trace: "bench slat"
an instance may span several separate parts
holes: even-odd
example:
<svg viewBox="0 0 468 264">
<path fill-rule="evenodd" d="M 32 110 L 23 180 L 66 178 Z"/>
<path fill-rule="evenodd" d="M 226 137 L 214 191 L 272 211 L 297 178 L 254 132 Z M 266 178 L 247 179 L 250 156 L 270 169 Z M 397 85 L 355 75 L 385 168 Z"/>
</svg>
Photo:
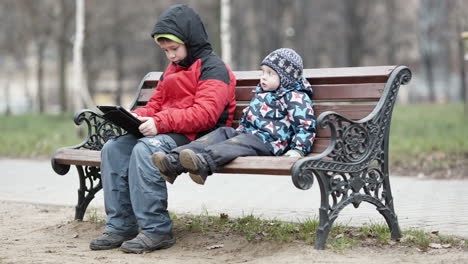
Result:
<svg viewBox="0 0 468 264">
<path fill-rule="evenodd" d="M 251 174 L 281 175 L 291 175 L 290 170 L 295 161 L 296 161 L 300 158 L 286 157 L 258 156 L 252 156 L 250 157 L 239 157 L 229 163 L 218 172 L 221 173 L 228 173 Z"/>
<path fill-rule="evenodd" d="M 353 84 L 345 85 L 341 84 L 335 85 L 318 85 L 314 86 L 314 94 L 312 98 L 313 101 L 337 101 L 350 102 L 373 101 L 378 101 L 382 94 L 384 87 L 384 83 L 365 83 L 363 84 Z M 253 95 L 254 86 L 248 86 L 246 87 L 236 87 L 236 101 L 250 101 Z M 145 105 L 152 95 L 155 89 L 143 89 L 139 96 L 138 105 Z"/>
<path fill-rule="evenodd" d="M 245 173 L 275 175 L 290 175 L 290 170 L 293 164 L 298 158 L 286 157 L 274 157 L 275 162 L 271 162 L 273 157 L 265 156 L 254 156 L 252 157 L 241 157 L 237 158 L 222 169 L 219 173 Z M 100 166 L 101 160 L 100 151 L 69 149 L 63 149 L 55 155 L 55 161 L 59 164 L 89 166 Z"/>
<path fill-rule="evenodd" d="M 397 66 L 372 66 L 370 67 L 353 67 L 331 68 L 308 69 L 304 69 L 303 75 L 314 85 L 321 84 L 342 84 L 365 83 L 385 83 L 389 75 Z M 253 86 L 257 85 L 261 71 L 234 71 L 237 81 L 237 86 Z M 161 74 L 160 72 L 149 72 L 144 78 L 142 87 L 156 87 L 156 86 Z"/>
<path fill-rule="evenodd" d="M 100 166 L 101 162 L 101 158 L 100 151 L 89 150 L 85 149 L 63 149 L 59 151 L 54 155 L 55 162 L 59 164 L 71 165 L 94 166 Z"/>
<path fill-rule="evenodd" d="M 55 154 L 53 158 L 57 164 L 89 166 L 101 166 L 101 158 L 100 151 L 89 150 L 85 149 L 62 149 Z M 249 171 L 249 173 L 259 173 L 255 171 L 257 167 L 260 171 L 264 171 L 269 165 L 272 171 L 261 173 L 259 174 L 272 174 L 269 172 L 275 171 L 283 165 L 276 164 L 272 164 L 271 159 L 272 157 L 266 157 L 248 157 L 240 157 L 235 160 L 224 168 L 222 172 L 226 172 L 231 169 L 236 168 L 242 171 Z M 321 153 L 328 145 L 330 140 L 317 138 L 314 144 L 314 149 L 318 150 L 313 153 Z M 280 174 L 284 174 L 289 174 L 289 170 L 292 164 L 297 158 L 293 160 L 291 158 L 283 157 L 275 157 L 275 159 L 284 159 L 289 162 L 287 166 L 282 169 Z M 256 162 L 265 162 L 258 164 L 262 166 L 256 166 Z M 286 167 L 287 167 L 288 172 L 286 172 Z M 241 172 L 246 173 L 248 172 Z"/>
<path fill-rule="evenodd" d="M 314 105 L 315 116 L 317 117 L 321 114 L 326 111 L 333 111 L 342 114 L 348 118 L 358 120 L 363 118 L 370 114 L 373 110 L 377 104 L 354 104 L 338 105 L 318 104 Z M 241 118 L 243 109 L 248 105 L 246 104 L 237 104 L 234 116 L 234 120 L 238 120 Z"/>
</svg>

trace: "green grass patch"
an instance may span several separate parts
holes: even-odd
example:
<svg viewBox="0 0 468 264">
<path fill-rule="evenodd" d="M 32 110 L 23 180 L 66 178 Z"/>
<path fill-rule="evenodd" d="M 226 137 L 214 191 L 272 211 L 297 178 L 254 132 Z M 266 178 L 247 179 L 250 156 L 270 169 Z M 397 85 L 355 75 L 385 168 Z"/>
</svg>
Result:
<svg viewBox="0 0 468 264">
<path fill-rule="evenodd" d="M 283 242 L 302 241 L 307 244 L 314 245 L 315 241 L 318 224 L 318 219 L 310 219 L 300 222 L 288 222 L 272 219 L 274 220 L 261 219 L 252 215 L 248 215 L 240 218 L 230 218 L 226 215 L 212 216 L 205 214 L 194 216 L 191 215 L 179 216 L 172 215 L 175 229 L 203 233 L 210 232 L 237 233 L 243 236 L 249 241 L 272 241 Z M 403 236 L 400 242 L 396 242 L 392 240 L 390 230 L 386 224 L 372 223 L 357 227 L 353 227 L 337 224 L 333 225 L 327 240 L 326 247 L 336 251 L 342 251 L 350 249 L 357 246 L 372 246 L 383 247 L 402 246 L 416 248 L 423 250 L 440 245 L 441 247 L 462 248 L 468 249 L 468 244 L 465 240 L 455 237 L 446 237 L 431 233 L 413 229 L 403 231 Z"/>
<path fill-rule="evenodd" d="M 0 129 L 1 133 L 0 140 L 0 156 L 7 157 L 46 157 L 51 155 L 57 149 L 61 147 L 70 146 L 80 143 L 83 139 L 78 136 L 78 133 L 71 114 L 62 114 L 58 115 L 44 114 L 29 114 L 25 115 L 16 115 L 10 116 L 0 115 Z"/>
<path fill-rule="evenodd" d="M 394 109 L 391 126 L 390 139 L 390 156 L 392 160 L 396 160 L 416 155 L 417 156 L 438 152 L 458 154 L 463 153 L 468 153 L 468 141 L 466 140 L 468 131 L 468 123 L 464 116 L 462 104 L 436 104 L 414 105 L 401 105 L 397 104 Z"/>
<path fill-rule="evenodd" d="M 468 153 L 468 142 L 466 138 L 468 131 L 468 122 L 463 119 L 463 104 L 423 105 L 401 105 L 397 104 L 394 109 L 391 127 L 390 140 L 390 161 L 405 161 L 411 158 L 431 155 L 435 153 L 456 154 Z M 27 114 L 10 116 L 0 115 L 0 145 L 0 156 L 15 157 L 49 157 L 57 148 L 75 145 L 81 142 L 84 138 L 79 136 L 71 114 L 62 114 L 58 115 L 48 114 Z M 454 159 L 443 158 L 432 161 L 430 166 L 442 167 Z"/>
<path fill-rule="evenodd" d="M 101 214 L 99 214 L 98 210 L 95 208 L 88 208 L 87 217 L 89 222 L 97 224 L 105 224 L 106 220 L 106 216 Z"/>
</svg>

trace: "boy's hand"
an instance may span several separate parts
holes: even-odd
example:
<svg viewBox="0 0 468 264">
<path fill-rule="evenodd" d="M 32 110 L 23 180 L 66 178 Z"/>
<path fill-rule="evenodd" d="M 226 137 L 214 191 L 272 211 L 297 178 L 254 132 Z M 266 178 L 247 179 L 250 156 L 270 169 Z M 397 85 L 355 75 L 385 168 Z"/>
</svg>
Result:
<svg viewBox="0 0 468 264">
<path fill-rule="evenodd" d="M 139 131 L 145 136 L 154 136 L 158 134 L 157 129 L 154 122 L 154 119 L 150 117 L 141 117 L 137 116 L 138 118 L 142 123 L 139 127 Z"/>
</svg>

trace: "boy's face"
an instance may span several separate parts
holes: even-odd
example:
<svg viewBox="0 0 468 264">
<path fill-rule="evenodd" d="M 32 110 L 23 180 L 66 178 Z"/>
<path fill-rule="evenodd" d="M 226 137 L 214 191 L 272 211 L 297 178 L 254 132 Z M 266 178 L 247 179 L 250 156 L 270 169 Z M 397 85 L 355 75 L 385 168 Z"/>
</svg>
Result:
<svg viewBox="0 0 468 264">
<path fill-rule="evenodd" d="M 272 91 L 277 90 L 280 84 L 280 78 L 278 74 L 271 67 L 264 65 L 261 66 L 262 74 L 260 80 L 261 87 L 262 87 L 264 91 Z"/>
<path fill-rule="evenodd" d="M 185 45 L 169 40 L 162 40 L 156 42 L 165 53 L 166 57 L 172 62 L 177 64 L 178 63 L 187 57 L 187 49 Z"/>
</svg>

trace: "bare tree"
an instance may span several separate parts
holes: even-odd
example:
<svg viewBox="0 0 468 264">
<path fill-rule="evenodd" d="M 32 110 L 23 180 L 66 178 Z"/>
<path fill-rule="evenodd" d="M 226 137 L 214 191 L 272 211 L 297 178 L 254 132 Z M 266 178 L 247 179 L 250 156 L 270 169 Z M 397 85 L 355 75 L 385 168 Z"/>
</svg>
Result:
<svg viewBox="0 0 468 264">
<path fill-rule="evenodd" d="M 5 104 L 5 113 L 10 114 L 12 110 L 11 107 L 12 104 L 11 99 L 11 87 L 12 77 L 18 68 L 23 68 L 24 70 L 26 42 L 23 38 L 25 36 L 21 33 L 24 29 L 24 25 L 23 20 L 19 14 L 15 2 L 11 0 L 6 0 L 0 3 L 0 15 L 5 21 L 9 21 L 12 23 L 0 23 L 0 50 L 4 51 L 5 55 L 0 57 L 0 66 L 2 66 L 2 72 L 5 77 L 5 85 L 3 85 L 4 93 L 2 93 Z"/>
<path fill-rule="evenodd" d="M 353 1 L 344 1 L 345 5 L 344 13 L 345 23 L 348 28 L 346 31 L 346 35 L 348 66 L 360 66 L 364 56 L 364 52 L 366 48 L 365 26 L 367 22 L 367 17 L 370 4 L 367 0 L 357 0 Z"/>
<path fill-rule="evenodd" d="M 467 38 L 467 36 L 461 36 L 468 34 L 463 32 L 468 32 L 468 4 L 462 0 L 457 0 L 459 1 L 451 2 L 450 8 L 454 15 L 452 16 L 455 29 L 455 34 L 454 38 L 457 39 L 457 57 L 459 69 L 460 81 L 460 86 L 458 96 L 464 103 L 465 118 L 468 118 L 468 93 L 467 89 L 465 53 L 467 47 L 465 47 L 465 42 L 464 37 Z"/>
<path fill-rule="evenodd" d="M 27 33 L 32 35 L 31 40 L 35 45 L 37 64 L 36 79 L 37 77 L 37 99 L 39 112 L 45 112 L 45 100 L 44 77 L 44 62 L 46 49 L 52 35 L 53 6 L 54 2 L 48 1 L 20 0 L 19 2 L 21 10 L 24 12 L 24 16 L 27 22 Z"/>
<path fill-rule="evenodd" d="M 60 111 L 63 112 L 70 110 L 68 105 L 67 82 L 67 64 L 68 50 L 71 46 L 70 37 L 69 35 L 71 22 L 72 20 L 69 18 L 73 15 L 73 10 L 72 1 L 68 0 L 59 0 L 59 5 L 57 17 L 58 17 L 58 27 L 55 39 L 57 50 L 57 61 L 58 83 L 59 97 Z"/>
<path fill-rule="evenodd" d="M 221 37 L 221 42 L 222 58 L 223 60 L 226 64 L 231 65 L 232 63 L 232 58 L 231 35 L 230 21 L 231 15 L 231 1 L 229 0 L 220 0 L 221 2 L 221 15 L 220 19 Z"/>
<path fill-rule="evenodd" d="M 83 108 L 83 105 L 91 108 L 92 104 L 86 84 L 83 80 L 83 54 L 82 56 L 83 49 L 85 30 L 85 0 L 76 0 L 76 27 L 74 44 L 73 49 L 73 56 L 74 88 L 74 95 L 73 110 L 77 111 Z"/>
<path fill-rule="evenodd" d="M 447 37 L 448 13 L 448 1 L 426 0 L 420 0 L 419 23 L 419 44 L 421 60 L 421 65 L 424 71 L 428 89 L 429 99 L 432 103 L 436 101 L 436 80 L 440 80 L 444 84 L 448 84 L 449 52 Z"/>
<path fill-rule="evenodd" d="M 385 0 L 385 4 L 387 17 L 386 25 L 385 44 L 387 47 L 386 58 L 387 56 L 387 62 L 390 64 L 395 64 L 396 62 L 395 54 L 396 52 L 396 47 L 397 49 L 395 42 L 396 32 L 395 25 L 397 22 L 396 18 L 397 12 L 397 8 L 395 0 Z"/>
</svg>

